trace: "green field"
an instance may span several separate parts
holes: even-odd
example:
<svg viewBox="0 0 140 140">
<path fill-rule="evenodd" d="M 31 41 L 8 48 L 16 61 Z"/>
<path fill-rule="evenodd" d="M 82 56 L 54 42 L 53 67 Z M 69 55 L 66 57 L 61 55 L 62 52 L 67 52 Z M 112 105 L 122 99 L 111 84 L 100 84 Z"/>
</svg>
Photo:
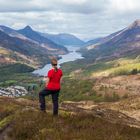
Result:
<svg viewBox="0 0 140 140">
<path fill-rule="evenodd" d="M 0 85 L 3 86 L 8 86 L 14 84 L 18 84 L 23 82 L 23 83 L 31 81 L 35 79 L 35 77 L 31 74 L 29 73 L 31 72 L 35 69 L 31 67 L 23 64 L 17 63 L 15 64 L 6 65 L 2 66 L 1 64 L 0 69 Z"/>
</svg>

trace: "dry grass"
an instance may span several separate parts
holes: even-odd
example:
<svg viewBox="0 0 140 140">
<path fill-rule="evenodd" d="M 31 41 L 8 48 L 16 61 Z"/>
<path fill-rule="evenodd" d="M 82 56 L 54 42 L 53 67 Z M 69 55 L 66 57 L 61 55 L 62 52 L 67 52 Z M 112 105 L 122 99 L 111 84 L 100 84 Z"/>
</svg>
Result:
<svg viewBox="0 0 140 140">
<path fill-rule="evenodd" d="M 116 140 L 129 140 L 127 139 L 135 140 L 139 140 L 140 136 L 140 129 L 132 128 L 125 126 L 116 124 L 112 124 L 106 121 L 99 118 L 95 118 L 93 115 L 85 114 L 78 114 L 74 115 L 66 114 L 68 115 L 61 114 L 58 118 L 52 117 L 52 115 L 33 111 L 29 111 L 21 112 L 15 116 L 14 120 L 14 124 L 12 128 L 12 130 L 9 134 L 10 137 L 14 140 L 67 140 Z"/>
<path fill-rule="evenodd" d="M 3 117 L 2 116 L 0 121 L 1 121 L 5 118 L 12 116 L 10 128 L 10 131 L 4 135 L 8 135 L 8 140 L 67 140 L 120 140 L 139 140 L 140 138 L 140 129 L 135 128 L 115 123 L 115 124 L 112 123 L 104 119 L 96 117 L 93 114 L 79 113 L 74 114 L 60 111 L 60 115 L 57 117 L 53 117 L 51 113 L 50 112 L 44 113 L 40 112 L 37 108 L 30 105 L 22 104 L 18 102 L 13 99 L 5 98 L 0 98 L 0 107 L 1 105 L 0 113 Z"/>
</svg>

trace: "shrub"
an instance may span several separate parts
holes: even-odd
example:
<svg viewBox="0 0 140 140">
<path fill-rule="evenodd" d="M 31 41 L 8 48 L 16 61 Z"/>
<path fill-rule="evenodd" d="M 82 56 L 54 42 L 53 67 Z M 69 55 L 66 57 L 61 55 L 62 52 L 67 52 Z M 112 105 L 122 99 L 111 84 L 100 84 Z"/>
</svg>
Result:
<svg viewBox="0 0 140 140">
<path fill-rule="evenodd" d="M 133 69 L 131 72 L 131 74 L 135 75 L 136 73 L 137 75 L 138 71 L 137 69 Z"/>
</svg>

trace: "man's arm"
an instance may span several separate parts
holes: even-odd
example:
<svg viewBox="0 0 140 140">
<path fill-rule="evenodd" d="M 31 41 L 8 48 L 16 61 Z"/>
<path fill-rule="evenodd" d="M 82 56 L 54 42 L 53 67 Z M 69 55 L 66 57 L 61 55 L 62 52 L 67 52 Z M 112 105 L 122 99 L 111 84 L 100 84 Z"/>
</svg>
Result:
<svg viewBox="0 0 140 140">
<path fill-rule="evenodd" d="M 47 86 L 50 80 L 50 78 L 49 77 L 45 77 L 46 79 L 46 86 Z"/>
<path fill-rule="evenodd" d="M 61 75 L 60 84 L 62 84 L 64 82 L 63 77 L 63 73 L 61 69 Z"/>
<path fill-rule="evenodd" d="M 60 82 L 61 85 L 63 82 L 63 77 L 61 77 Z"/>
</svg>

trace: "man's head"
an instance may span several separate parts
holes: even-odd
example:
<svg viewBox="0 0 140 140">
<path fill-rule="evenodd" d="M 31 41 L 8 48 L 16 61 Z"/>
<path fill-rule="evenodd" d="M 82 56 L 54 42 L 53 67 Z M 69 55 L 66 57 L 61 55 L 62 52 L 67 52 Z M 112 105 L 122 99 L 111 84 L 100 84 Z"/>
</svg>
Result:
<svg viewBox="0 0 140 140">
<path fill-rule="evenodd" d="M 52 66 L 56 67 L 57 65 L 57 59 L 56 58 L 52 58 L 51 61 Z"/>
</svg>

